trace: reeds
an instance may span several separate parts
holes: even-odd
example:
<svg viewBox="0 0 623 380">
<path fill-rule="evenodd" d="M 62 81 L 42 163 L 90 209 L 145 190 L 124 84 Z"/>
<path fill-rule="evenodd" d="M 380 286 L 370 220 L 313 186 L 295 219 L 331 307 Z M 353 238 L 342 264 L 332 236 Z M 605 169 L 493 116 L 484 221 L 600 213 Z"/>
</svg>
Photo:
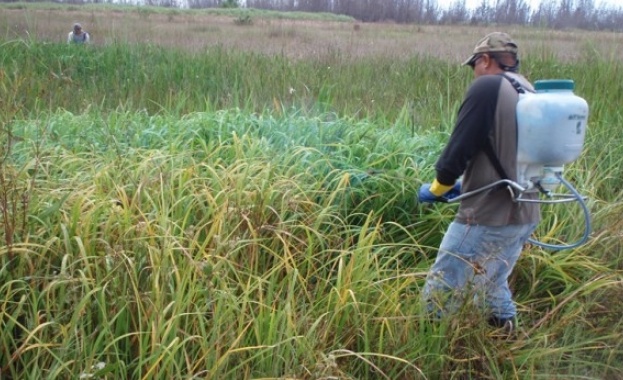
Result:
<svg viewBox="0 0 623 380">
<path fill-rule="evenodd" d="M 593 233 L 587 245 L 568 251 L 552 252 L 527 246 L 511 280 L 520 311 L 520 332 L 513 341 L 496 338 L 474 305 L 467 305 L 456 318 L 433 323 L 421 314 L 420 289 L 444 230 L 456 211 L 452 205 L 421 206 L 414 201 L 420 184 L 433 178 L 432 166 L 444 144 L 470 74 L 437 58 L 417 57 L 403 61 L 376 58 L 352 63 L 337 52 L 317 60 L 299 61 L 219 48 L 196 55 L 149 45 L 115 44 L 87 49 L 35 42 L 7 41 L 0 55 L 2 70 L 0 198 L 3 233 L 0 239 L 0 365 L 2 378 L 186 378 L 231 379 L 284 378 L 314 379 L 621 378 L 621 271 L 620 133 L 621 74 L 616 62 L 595 56 L 565 63 L 554 58 L 525 58 L 524 69 L 532 79 L 562 77 L 576 80 L 576 93 L 587 98 L 592 110 L 584 156 L 565 169 L 565 176 L 590 200 Z M 546 209 L 537 237 L 556 242 L 572 241 L 583 233 L 578 208 Z"/>
</svg>

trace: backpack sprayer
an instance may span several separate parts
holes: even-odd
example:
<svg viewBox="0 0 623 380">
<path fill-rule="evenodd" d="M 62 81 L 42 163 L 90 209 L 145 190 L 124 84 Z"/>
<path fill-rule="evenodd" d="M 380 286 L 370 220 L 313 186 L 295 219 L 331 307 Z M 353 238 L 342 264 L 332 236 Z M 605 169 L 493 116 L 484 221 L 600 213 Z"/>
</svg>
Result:
<svg viewBox="0 0 623 380">
<path fill-rule="evenodd" d="M 511 80 L 516 89 L 520 92 L 517 107 L 518 146 L 517 157 L 517 182 L 505 178 L 476 190 L 464 193 L 447 201 L 453 203 L 495 187 L 506 186 L 515 202 L 552 203 L 578 202 L 583 210 L 585 223 L 585 231 L 582 238 L 573 244 L 555 245 L 529 240 L 532 243 L 542 247 L 556 250 L 573 248 L 585 243 L 590 233 L 590 214 L 583 197 L 570 183 L 563 178 L 563 166 L 577 159 L 582 152 L 588 116 L 588 103 L 573 93 L 574 85 L 573 80 L 541 80 L 535 82 L 535 93 L 527 93 L 521 89 Z M 524 194 L 536 192 L 544 195 L 545 199 L 523 199 Z M 561 194 L 553 192 L 562 184 L 567 188 L 571 194 Z"/>
</svg>

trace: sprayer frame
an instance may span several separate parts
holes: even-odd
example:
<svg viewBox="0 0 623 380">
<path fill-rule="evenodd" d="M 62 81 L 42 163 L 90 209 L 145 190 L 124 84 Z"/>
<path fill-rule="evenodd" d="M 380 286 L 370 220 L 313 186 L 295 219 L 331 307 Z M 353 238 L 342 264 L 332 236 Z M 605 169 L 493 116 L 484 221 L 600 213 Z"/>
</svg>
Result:
<svg viewBox="0 0 623 380">
<path fill-rule="evenodd" d="M 542 247 L 554 250 L 560 250 L 574 248 L 584 244 L 588 239 L 591 227 L 590 213 L 584 201 L 588 198 L 581 195 L 570 183 L 565 180 L 560 173 L 556 173 L 556 176 L 565 187 L 570 190 L 572 194 L 560 194 L 549 191 L 541 190 L 537 187 L 529 189 L 522 186 L 516 182 L 508 179 L 504 179 L 497 181 L 478 189 L 464 193 L 451 199 L 442 198 L 442 201 L 448 203 L 457 203 L 464 199 L 495 187 L 506 186 L 514 202 L 520 202 L 552 204 L 571 202 L 578 201 L 584 213 L 585 225 L 585 231 L 581 239 L 572 244 L 560 245 L 555 245 L 543 243 L 529 238 L 529 242 Z M 533 191 L 535 190 L 551 199 L 524 199 L 520 197 L 529 190 Z"/>
</svg>

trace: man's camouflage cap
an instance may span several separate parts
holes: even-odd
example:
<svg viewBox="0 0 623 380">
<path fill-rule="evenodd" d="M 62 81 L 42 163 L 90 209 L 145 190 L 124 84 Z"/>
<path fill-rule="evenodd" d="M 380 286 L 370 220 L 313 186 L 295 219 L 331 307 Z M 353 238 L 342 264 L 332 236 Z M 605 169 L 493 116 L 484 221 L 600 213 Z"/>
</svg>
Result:
<svg viewBox="0 0 623 380">
<path fill-rule="evenodd" d="M 467 60 L 463 62 L 463 65 L 468 65 L 472 66 L 480 54 L 486 53 L 505 52 L 515 54 L 518 52 L 518 47 L 508 34 L 500 32 L 493 32 L 482 38 L 476 45 L 471 56 Z"/>
</svg>

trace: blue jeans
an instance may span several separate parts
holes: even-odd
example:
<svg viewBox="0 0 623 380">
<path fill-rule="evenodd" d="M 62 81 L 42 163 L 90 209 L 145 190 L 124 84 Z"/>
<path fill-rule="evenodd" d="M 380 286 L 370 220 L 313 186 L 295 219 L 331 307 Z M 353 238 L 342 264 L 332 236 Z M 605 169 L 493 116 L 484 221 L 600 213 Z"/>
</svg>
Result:
<svg viewBox="0 0 623 380">
<path fill-rule="evenodd" d="M 469 299 L 474 300 L 478 306 L 483 307 L 490 316 L 505 319 L 513 318 L 516 314 L 516 309 L 508 283 L 508 279 L 520 255 L 524 244 L 536 228 L 536 224 L 512 225 L 495 227 L 463 224 L 452 221 L 442 241 L 437 258 L 426 279 L 423 295 L 428 311 L 438 315 L 455 312 Z"/>
</svg>

